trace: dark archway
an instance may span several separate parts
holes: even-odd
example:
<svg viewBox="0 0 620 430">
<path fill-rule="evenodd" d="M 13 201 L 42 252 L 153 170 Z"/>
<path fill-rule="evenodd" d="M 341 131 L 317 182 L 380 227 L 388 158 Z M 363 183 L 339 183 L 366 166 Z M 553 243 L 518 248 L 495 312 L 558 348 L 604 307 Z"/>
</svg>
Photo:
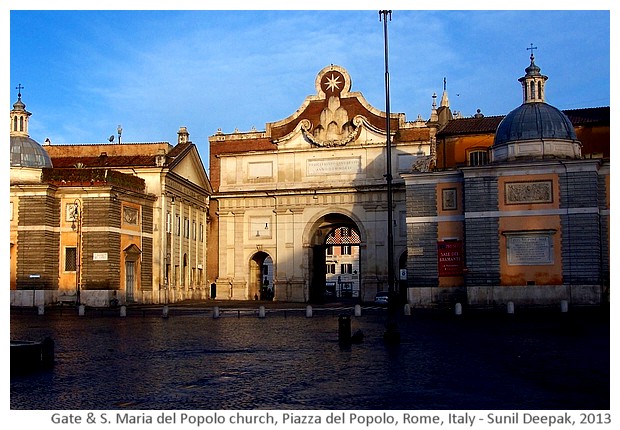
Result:
<svg viewBox="0 0 620 430">
<path fill-rule="evenodd" d="M 266 252 L 260 251 L 253 255 L 250 261 L 248 291 L 248 298 L 256 300 L 273 300 L 275 293 L 275 286 L 273 280 L 274 276 L 273 261 L 271 257 Z"/>
<path fill-rule="evenodd" d="M 348 216 L 336 213 L 330 213 L 317 220 L 314 225 L 314 233 L 311 239 L 311 250 L 309 254 L 309 266 L 310 276 L 309 301 L 313 303 L 323 303 L 327 301 L 336 301 L 346 300 L 360 301 L 362 296 L 361 291 L 363 287 L 361 284 L 362 272 L 360 252 L 362 240 L 360 231 L 356 223 Z"/>
</svg>

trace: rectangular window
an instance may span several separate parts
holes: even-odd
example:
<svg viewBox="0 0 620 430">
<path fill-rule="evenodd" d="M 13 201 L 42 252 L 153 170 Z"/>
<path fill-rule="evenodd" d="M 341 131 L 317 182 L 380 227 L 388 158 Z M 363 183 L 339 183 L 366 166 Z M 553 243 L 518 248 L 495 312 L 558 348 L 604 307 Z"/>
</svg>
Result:
<svg viewBox="0 0 620 430">
<path fill-rule="evenodd" d="M 326 251 L 326 255 L 331 256 L 335 255 L 333 253 L 333 246 L 327 246 Z"/>
<path fill-rule="evenodd" d="M 326 273 L 331 274 L 335 274 L 336 272 L 336 265 L 334 264 L 327 264 L 326 267 Z"/>
<path fill-rule="evenodd" d="M 202 223 L 200 223 L 199 226 L 199 237 L 201 242 L 205 241 L 204 240 L 204 227 Z"/>
<path fill-rule="evenodd" d="M 352 274 L 353 272 L 352 268 L 352 264 L 341 264 L 341 274 Z"/>
<path fill-rule="evenodd" d="M 65 248 L 65 266 L 64 270 L 68 272 L 74 272 L 76 271 L 77 261 L 77 248 L 75 247 L 69 247 Z"/>
<path fill-rule="evenodd" d="M 186 216 L 184 219 L 184 237 L 189 239 L 190 235 L 190 227 L 189 220 Z"/>
<path fill-rule="evenodd" d="M 175 232 L 177 236 L 180 236 L 181 234 L 180 217 L 181 216 L 177 215 L 175 217 Z"/>
<path fill-rule="evenodd" d="M 342 245 L 341 248 L 341 255 L 351 255 L 351 246 L 349 245 Z"/>
<path fill-rule="evenodd" d="M 473 151 L 469 152 L 469 166 L 480 166 L 488 164 L 488 154 L 486 150 L 476 150 L 478 151 Z"/>
<path fill-rule="evenodd" d="M 192 223 L 192 239 L 195 240 L 196 240 L 196 223 L 194 220 Z"/>
<path fill-rule="evenodd" d="M 166 233 L 171 233 L 172 231 L 172 218 L 170 212 L 168 212 L 166 216 Z"/>
</svg>

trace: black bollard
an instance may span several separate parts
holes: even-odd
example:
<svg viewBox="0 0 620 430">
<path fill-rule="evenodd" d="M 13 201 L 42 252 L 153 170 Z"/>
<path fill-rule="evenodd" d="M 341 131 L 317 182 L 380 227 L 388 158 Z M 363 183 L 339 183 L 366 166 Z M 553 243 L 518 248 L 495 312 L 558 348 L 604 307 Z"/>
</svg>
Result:
<svg viewBox="0 0 620 430">
<path fill-rule="evenodd" d="M 359 329 L 351 336 L 351 342 L 355 344 L 358 344 L 363 342 L 364 336 L 363 332 Z"/>
<path fill-rule="evenodd" d="M 54 366 L 54 362 L 55 348 L 53 339 L 46 337 L 41 344 L 41 365 L 44 369 L 48 369 Z"/>
<path fill-rule="evenodd" d="M 344 315 L 340 314 L 338 320 L 338 338 L 340 344 L 351 344 L 351 320 L 349 315 Z"/>
</svg>

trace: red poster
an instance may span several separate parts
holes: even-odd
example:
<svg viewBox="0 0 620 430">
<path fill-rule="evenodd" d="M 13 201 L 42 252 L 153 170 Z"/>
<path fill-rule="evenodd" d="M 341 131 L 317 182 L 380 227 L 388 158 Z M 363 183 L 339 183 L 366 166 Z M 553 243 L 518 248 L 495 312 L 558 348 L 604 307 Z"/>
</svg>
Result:
<svg viewBox="0 0 620 430">
<path fill-rule="evenodd" d="M 463 262 L 462 241 L 458 240 L 454 240 L 452 241 L 438 241 L 438 270 L 439 276 L 463 276 Z"/>
</svg>

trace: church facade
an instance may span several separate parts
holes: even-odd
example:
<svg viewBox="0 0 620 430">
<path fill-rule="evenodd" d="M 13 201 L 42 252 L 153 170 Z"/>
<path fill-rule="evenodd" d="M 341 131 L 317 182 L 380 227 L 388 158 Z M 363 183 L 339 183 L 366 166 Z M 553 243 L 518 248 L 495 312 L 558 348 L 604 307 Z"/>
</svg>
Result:
<svg viewBox="0 0 620 430">
<path fill-rule="evenodd" d="M 412 305 L 419 306 L 461 303 L 473 306 L 540 305 L 567 303 L 582 305 L 600 304 L 609 301 L 610 185 L 609 148 L 609 108 L 576 110 L 565 113 L 545 103 L 544 91 L 547 77 L 542 75 L 532 56 L 522 79 L 523 104 L 504 117 L 486 118 L 479 114 L 473 118 L 451 120 L 438 131 L 437 138 L 439 155 L 436 170 L 404 174 L 407 192 L 408 258 L 408 300 Z"/>
<path fill-rule="evenodd" d="M 10 280 L 11 306 L 35 306 L 68 303 L 104 307 L 116 304 L 173 302 L 189 299 L 205 299 L 211 294 L 207 270 L 210 185 L 202 162 L 184 127 L 179 130 L 177 144 L 173 146 L 166 142 L 128 143 L 119 143 L 54 145 L 47 141 L 42 146 L 28 136 L 28 121 L 31 114 L 25 108 L 20 92 L 11 112 L 10 225 Z"/>
</svg>

